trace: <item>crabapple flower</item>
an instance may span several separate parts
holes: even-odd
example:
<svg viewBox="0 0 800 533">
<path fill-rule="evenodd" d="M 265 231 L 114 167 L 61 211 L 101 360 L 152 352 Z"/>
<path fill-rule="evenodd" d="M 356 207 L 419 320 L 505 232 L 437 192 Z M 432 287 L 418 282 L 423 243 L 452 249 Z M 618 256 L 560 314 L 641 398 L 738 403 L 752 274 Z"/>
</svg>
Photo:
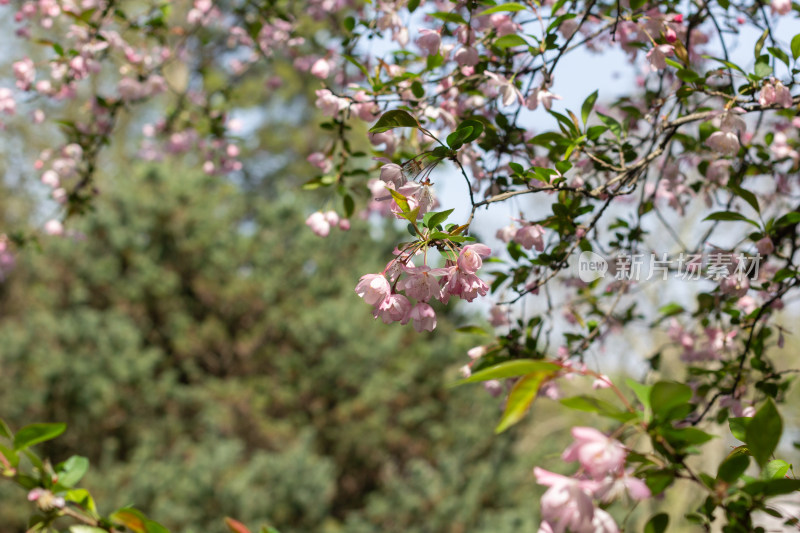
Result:
<svg viewBox="0 0 800 533">
<path fill-rule="evenodd" d="M 400 165 L 393 163 L 389 163 L 381 166 L 380 179 L 387 183 L 393 183 L 397 188 L 403 185 L 405 180 L 402 167 Z"/>
<path fill-rule="evenodd" d="M 456 266 L 447 268 L 448 272 L 441 296 L 441 302 L 448 303 L 450 295 L 457 296 L 471 303 L 478 295 L 485 296 L 489 290 L 489 286 L 475 274 L 464 272 Z"/>
<path fill-rule="evenodd" d="M 496 238 L 506 243 L 510 242 L 514 237 L 516 233 L 517 229 L 512 223 L 497 230 L 496 234 Z"/>
<path fill-rule="evenodd" d="M 16 82 L 17 87 L 22 90 L 26 90 L 30 89 L 34 82 L 36 73 L 33 61 L 28 57 L 14 63 L 12 67 Z"/>
<path fill-rule="evenodd" d="M 349 104 L 348 100 L 334 95 L 329 89 L 320 89 L 315 91 L 317 98 L 315 103 L 316 107 L 320 109 L 322 113 L 328 116 L 334 117 L 341 111 L 347 108 Z"/>
<path fill-rule="evenodd" d="M 360 278 L 360 280 L 355 289 L 356 294 L 363 299 L 368 304 L 377 306 L 390 296 L 391 292 L 391 287 L 386 277 L 382 274 L 366 274 Z M 401 305 L 395 302 L 389 305 Z"/>
<path fill-rule="evenodd" d="M 664 70 L 667 66 L 665 58 L 674 55 L 674 46 L 670 44 L 662 44 L 654 47 L 645 55 L 650 64 L 651 71 Z"/>
<path fill-rule="evenodd" d="M 408 318 L 414 320 L 414 327 L 417 332 L 425 331 L 433 331 L 437 325 L 435 312 L 429 304 L 422 302 L 418 302 L 408 313 Z"/>
<path fill-rule="evenodd" d="M 313 213 L 306 219 L 305 224 L 311 229 L 313 233 L 321 237 L 328 237 L 330 230 L 330 224 L 323 213 L 319 211 Z"/>
<path fill-rule="evenodd" d="M 627 453 L 624 447 L 619 441 L 610 438 L 598 430 L 590 427 L 574 427 L 571 434 L 576 441 L 563 452 L 562 459 L 566 461 L 573 461 L 578 460 L 583 468 L 595 479 L 602 479 L 608 475 L 620 471 L 624 464 Z"/>
<path fill-rule="evenodd" d="M 41 488 L 34 488 L 27 494 L 27 499 L 32 502 L 36 502 L 37 507 L 45 512 L 65 508 L 66 503 L 64 498 L 55 496 L 51 491 Z"/>
<path fill-rule="evenodd" d="M 767 255 L 771 254 L 774 250 L 774 245 L 772 241 L 769 236 L 766 236 L 756 242 L 756 247 L 760 255 Z"/>
<path fill-rule="evenodd" d="M 712 133 L 706 141 L 706 145 L 723 155 L 735 155 L 741 147 L 736 133 L 729 131 L 718 131 L 713 133 Z"/>
<path fill-rule="evenodd" d="M 51 219 L 45 223 L 44 228 L 44 232 L 49 235 L 56 236 L 60 236 L 64 234 L 64 229 L 63 225 L 60 221 L 55 219 Z"/>
<path fill-rule="evenodd" d="M 793 103 L 791 93 L 787 87 L 783 85 L 781 81 L 771 80 L 762 87 L 759 98 L 759 103 L 763 106 L 769 106 L 774 104 L 778 104 L 782 107 L 787 108 L 792 107 Z"/>
<path fill-rule="evenodd" d="M 785 15 L 792 11 L 792 0 L 772 0 L 770 5 L 772 14 Z"/>
<path fill-rule="evenodd" d="M 537 224 L 527 224 L 515 232 L 514 237 L 514 241 L 521 245 L 523 248 L 528 249 L 534 248 L 540 252 L 544 250 L 544 243 L 543 239 L 544 233 L 544 228 Z"/>
<path fill-rule="evenodd" d="M 561 96 L 552 93 L 543 87 L 538 87 L 532 91 L 526 100 L 525 103 L 528 109 L 535 110 L 540 104 L 547 110 L 551 109 L 553 100 L 562 100 Z"/>
<path fill-rule="evenodd" d="M 329 61 L 324 58 L 320 58 L 312 65 L 310 69 L 310 73 L 314 76 L 321 79 L 326 79 L 329 75 L 331 71 L 331 66 Z"/>
<path fill-rule="evenodd" d="M 501 75 L 491 72 L 485 72 L 485 75 L 490 78 L 489 85 L 492 86 L 497 87 L 501 97 L 501 101 L 504 106 L 508 106 L 512 104 L 516 101 L 519 103 L 523 103 L 523 98 L 520 91 L 513 82 L 508 80 Z"/>
<path fill-rule="evenodd" d="M 403 264 L 402 269 L 406 275 L 397 283 L 397 288 L 404 291 L 407 296 L 411 297 L 423 302 L 430 300 L 432 298 L 441 298 L 441 290 L 437 276 L 442 274 L 442 269 L 432 269 L 426 265 L 415 267 L 409 267 Z"/>
<path fill-rule="evenodd" d="M 596 483 L 591 481 L 579 480 L 550 472 L 535 466 L 534 472 L 538 484 L 548 486 L 548 490 L 542 495 L 540 502 L 540 510 L 542 518 L 551 531 L 561 533 L 568 531 L 575 533 L 591 533 L 595 531 L 593 521 L 596 510 L 593 504 L 591 493 Z"/>
<path fill-rule="evenodd" d="M 422 29 L 419 31 L 423 34 L 416 40 L 416 44 L 428 55 L 437 55 L 441 44 L 441 37 L 438 31 L 430 29 Z"/>
<path fill-rule="evenodd" d="M 389 294 L 384 300 L 377 304 L 373 311 L 374 318 L 380 317 L 386 325 L 395 322 L 399 322 L 404 325 L 410 320 L 409 316 L 412 306 L 411 302 L 404 295 L 398 294 Z"/>
<path fill-rule="evenodd" d="M 454 56 L 455 60 L 459 65 L 463 67 L 468 66 L 475 66 L 479 61 L 479 53 L 474 47 L 470 46 L 465 46 L 457 50 Z"/>
<path fill-rule="evenodd" d="M 465 273 L 470 274 L 474 274 L 482 265 L 482 258 L 485 258 L 491 255 L 491 249 L 487 246 L 483 244 L 474 244 L 464 246 L 460 251 L 457 263 L 460 270 Z"/>
</svg>

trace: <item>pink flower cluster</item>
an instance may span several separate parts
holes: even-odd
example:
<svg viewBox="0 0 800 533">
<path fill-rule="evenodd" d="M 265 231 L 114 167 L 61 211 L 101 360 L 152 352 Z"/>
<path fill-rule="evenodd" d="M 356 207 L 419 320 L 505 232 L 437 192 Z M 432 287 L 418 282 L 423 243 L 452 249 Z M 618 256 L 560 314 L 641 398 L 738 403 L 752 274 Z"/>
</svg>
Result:
<svg viewBox="0 0 800 533">
<path fill-rule="evenodd" d="M 488 290 L 489 286 L 477 276 L 477 270 L 482 266 L 483 258 L 490 256 L 491 250 L 483 244 L 470 244 L 462 248 L 456 261 L 448 261 L 445 267 L 432 269 L 428 265 L 414 266 L 408 254 L 401 254 L 390 262 L 382 274 L 369 274 L 362 276 L 355 289 L 356 294 L 373 307 L 373 315 L 380 318 L 387 324 L 394 322 L 405 324 L 413 320 L 415 329 L 419 332 L 424 330 L 431 331 L 436 327 L 436 317 L 435 312 L 428 302 L 434 299 L 446 304 L 452 295 L 471 302 L 479 295 L 484 296 Z M 418 300 L 415 305 L 411 303 L 411 299 Z"/>
<path fill-rule="evenodd" d="M 581 467 L 578 473 L 570 477 L 561 475 L 536 467 L 534 473 L 538 483 L 549 487 L 540 501 L 542 521 L 539 533 L 615 533 L 620 530 L 611 516 L 604 510 L 595 506 L 595 501 L 609 503 L 626 493 L 635 500 L 642 500 L 651 497 L 651 492 L 642 480 L 633 476 L 624 467 L 628 451 L 620 442 L 591 427 L 573 427 L 572 434 L 574 441 L 562 454 L 562 459 L 569 462 L 578 461 Z"/>
<path fill-rule="evenodd" d="M 350 229 L 350 221 L 339 217 L 335 211 L 330 210 L 324 213 L 318 211 L 311 214 L 306 220 L 305 224 L 317 235 L 321 237 L 327 237 L 330 233 L 331 227 L 336 227 L 345 231 Z"/>
</svg>

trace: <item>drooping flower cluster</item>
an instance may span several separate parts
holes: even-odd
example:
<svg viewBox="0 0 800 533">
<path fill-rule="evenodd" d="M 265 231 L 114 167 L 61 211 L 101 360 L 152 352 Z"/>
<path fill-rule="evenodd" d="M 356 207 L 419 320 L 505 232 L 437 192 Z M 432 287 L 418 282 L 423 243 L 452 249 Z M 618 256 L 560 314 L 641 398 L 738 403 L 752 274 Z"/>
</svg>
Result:
<svg viewBox="0 0 800 533">
<path fill-rule="evenodd" d="M 608 503 L 627 493 L 630 498 L 637 500 L 647 499 L 652 495 L 645 483 L 624 469 L 628 451 L 620 442 L 591 427 L 573 427 L 572 434 L 574 441 L 562 454 L 562 459 L 569 462 L 578 461 L 581 468 L 576 475 L 569 477 L 553 473 L 538 467 L 533 470 L 538 483 L 549 487 L 540 500 L 542 521 L 539 532 L 560 533 L 568 531 L 574 533 L 612 533 L 620 531 L 612 517 L 604 510 L 595 505 L 595 501 Z"/>
<path fill-rule="evenodd" d="M 383 273 L 363 275 L 354 291 L 373 307 L 373 315 L 380 318 L 387 324 L 394 322 L 405 324 L 412 320 L 416 331 L 432 331 L 436 326 L 436 314 L 429 302 L 435 299 L 446 304 L 452 295 L 471 302 L 478 296 L 484 296 L 488 290 L 488 285 L 476 275 L 478 270 L 482 265 L 483 259 L 491 255 L 491 250 L 483 244 L 470 244 L 462 247 L 455 262 L 450 260 L 443 268 L 432 268 L 427 265 L 415 266 L 407 253 L 402 253 L 388 263 Z M 417 300 L 417 304 L 412 304 L 411 299 Z"/>
</svg>

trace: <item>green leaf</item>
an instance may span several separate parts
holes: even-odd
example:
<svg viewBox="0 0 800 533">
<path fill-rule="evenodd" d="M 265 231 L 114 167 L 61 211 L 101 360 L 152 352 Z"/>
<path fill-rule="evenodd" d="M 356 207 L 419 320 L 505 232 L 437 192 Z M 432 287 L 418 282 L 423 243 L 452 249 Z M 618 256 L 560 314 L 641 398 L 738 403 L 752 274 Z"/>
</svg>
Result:
<svg viewBox="0 0 800 533">
<path fill-rule="evenodd" d="M 423 224 L 427 227 L 432 229 L 441 224 L 445 221 L 454 210 L 455 209 L 444 210 L 446 211 L 437 212 L 433 212 L 427 213 L 423 219 Z M 427 219 L 427 224 L 426 221 L 426 217 Z"/>
<path fill-rule="evenodd" d="M 428 14 L 432 17 L 447 22 L 461 24 L 466 24 L 466 20 L 464 20 L 462 16 L 457 13 L 453 12 L 436 12 Z"/>
<path fill-rule="evenodd" d="M 656 470 L 656 471 L 645 472 L 645 482 L 652 494 L 654 496 L 658 495 L 672 483 L 675 478 L 675 474 L 668 470 Z"/>
<path fill-rule="evenodd" d="M 732 185 L 728 188 L 738 196 L 745 200 L 756 212 L 760 213 L 760 208 L 756 196 L 750 191 L 734 185 Z"/>
<path fill-rule="evenodd" d="M 402 194 L 393 189 L 386 187 L 402 212 L 409 212 L 410 208 L 406 197 Z"/>
<path fill-rule="evenodd" d="M 410 13 L 412 13 L 418 8 L 420 4 L 420 0 L 409 0 L 408 5 L 408 9 Z"/>
<path fill-rule="evenodd" d="M 746 428 L 746 443 L 751 453 L 759 465 L 763 468 L 775 450 L 782 434 L 783 426 L 782 420 L 778 411 L 772 399 L 768 398 L 764 404 L 756 413 Z"/>
<path fill-rule="evenodd" d="M 528 42 L 517 34 L 509 34 L 498 38 L 493 42 L 494 46 L 501 49 L 505 49 L 510 48 L 516 46 L 528 46 Z"/>
<path fill-rule="evenodd" d="M 659 513 L 653 516 L 652 516 L 645 526 L 644 533 L 664 533 L 668 527 L 669 521 L 669 515 L 665 513 Z"/>
<path fill-rule="evenodd" d="M 139 510 L 132 508 L 122 508 L 111 514 L 109 518 L 110 518 L 112 522 L 120 524 L 137 533 L 147 533 L 146 524 L 147 519 Z"/>
<path fill-rule="evenodd" d="M 411 85 L 411 89 L 414 96 L 418 99 L 423 98 L 425 94 L 425 90 L 423 86 L 419 80 L 415 80 Z"/>
<path fill-rule="evenodd" d="M 794 225 L 800 223 L 800 212 L 790 212 L 780 217 L 775 223 L 775 227 L 781 227 L 785 226 Z"/>
<path fill-rule="evenodd" d="M 767 479 L 781 479 L 785 477 L 791 466 L 789 463 L 783 460 L 776 459 L 768 462 L 762 472 L 763 477 Z"/>
<path fill-rule="evenodd" d="M 58 479 L 58 484 L 64 487 L 71 488 L 75 486 L 83 477 L 89 469 L 89 460 L 84 457 L 75 455 L 71 457 L 59 466 Z"/>
<path fill-rule="evenodd" d="M 6 438 L 10 440 L 13 439 L 13 434 L 10 429 L 9 427 L 4 420 L 0 419 L 0 437 L 2 437 Z"/>
<path fill-rule="evenodd" d="M 504 4 L 498 5 L 485 10 L 475 16 L 481 16 L 488 15 L 501 12 L 513 12 L 526 10 L 528 8 L 526 6 L 518 3 L 513 2 L 509 2 Z"/>
<path fill-rule="evenodd" d="M 702 220 L 705 221 L 740 221 L 747 222 L 751 224 L 760 229 L 760 227 L 758 223 L 746 217 L 740 213 L 729 211 L 723 211 L 719 212 L 713 213 Z"/>
<path fill-rule="evenodd" d="M 20 458 L 16 451 L 12 450 L 12 449 L 2 445 L 0 445 L 0 452 L 6 459 L 12 467 L 16 468 L 19 463 Z"/>
<path fill-rule="evenodd" d="M 616 137 L 620 137 L 622 131 L 622 127 L 620 123 L 613 118 L 607 115 L 598 112 L 597 114 L 602 122 L 603 122 Z"/>
<path fill-rule="evenodd" d="M 791 45 L 790 46 L 792 55 L 795 60 L 800 56 L 800 33 L 799 33 L 793 37 L 791 41 Z"/>
<path fill-rule="evenodd" d="M 488 332 L 481 328 L 476 326 L 463 326 L 456 329 L 456 331 L 460 333 L 471 334 L 476 335 L 489 336 Z"/>
<path fill-rule="evenodd" d="M 746 75 L 746 72 L 740 67 L 734 63 L 723 59 L 710 56 L 706 55 L 701 56 L 721 63 L 728 67 L 741 73 Z"/>
<path fill-rule="evenodd" d="M 613 404 L 591 396 L 583 395 L 560 399 L 560 403 L 566 407 L 577 410 L 587 412 L 594 412 L 600 415 L 620 421 L 624 422 L 633 419 L 636 415 L 627 411 L 618 410 Z"/>
<path fill-rule="evenodd" d="M 97 527 L 85 525 L 74 525 L 69 528 L 69 533 L 107 533 L 108 530 Z"/>
<path fill-rule="evenodd" d="M 754 70 L 755 75 L 759 78 L 765 78 L 771 76 L 773 73 L 773 69 L 770 64 L 769 55 L 763 55 L 757 58 L 755 65 Z"/>
<path fill-rule="evenodd" d="M 484 129 L 483 123 L 478 120 L 468 119 L 459 124 L 457 130 L 471 128 L 471 132 L 462 142 L 465 144 L 471 142 L 475 140 L 480 136 Z"/>
<path fill-rule="evenodd" d="M 735 483 L 747 469 L 749 465 L 749 456 L 744 454 L 737 454 L 727 458 L 718 466 L 717 479 L 729 484 Z"/>
<path fill-rule="evenodd" d="M 80 488 L 67 491 L 64 496 L 65 500 L 73 502 L 79 505 L 90 512 L 96 512 L 96 506 L 94 500 L 88 490 Z"/>
<path fill-rule="evenodd" d="M 503 432 L 513 425 L 519 422 L 525 415 L 535 399 L 541 386 L 545 381 L 553 376 L 554 372 L 550 371 L 538 371 L 526 375 L 516 382 L 509 394 L 504 412 L 499 423 L 495 429 L 495 433 L 498 434 Z"/>
<path fill-rule="evenodd" d="M 471 136 L 472 131 L 472 127 L 468 126 L 467 127 L 461 128 L 451 133 L 447 136 L 446 141 L 447 145 L 453 150 L 458 150 L 464 143 L 465 139 Z"/>
<path fill-rule="evenodd" d="M 20 429 L 14 437 L 14 450 L 20 450 L 32 446 L 36 444 L 50 440 L 59 436 L 66 430 L 66 424 L 62 423 L 40 423 L 26 426 Z"/>
<path fill-rule="evenodd" d="M 638 399 L 645 409 L 650 409 L 651 404 L 650 401 L 650 394 L 653 387 L 640 383 L 628 377 L 625 381 L 628 386 L 634 393 Z"/>
<path fill-rule="evenodd" d="M 585 125 L 591 112 L 598 97 L 599 91 L 600 90 L 596 90 L 586 98 L 582 105 L 581 110 L 581 115 Z"/>
<path fill-rule="evenodd" d="M 735 418 L 729 418 L 729 427 L 733 436 L 737 439 L 744 442 L 746 441 L 746 429 L 752 418 L 748 417 L 739 417 Z"/>
<path fill-rule="evenodd" d="M 458 381 L 454 386 L 477 382 L 521 376 L 537 372 L 553 372 L 557 371 L 561 368 L 559 365 L 545 361 L 528 359 L 516 359 L 518 360 L 507 361 L 479 371 L 473 374 L 468 378 Z"/>
<path fill-rule="evenodd" d="M 790 67 L 790 61 L 788 55 L 784 51 L 779 48 L 771 47 L 766 48 L 771 55 L 784 63 L 788 67 Z"/>
<path fill-rule="evenodd" d="M 387 131 L 392 129 L 404 127 L 410 127 L 419 128 L 420 126 L 417 120 L 410 114 L 403 110 L 390 110 L 382 115 L 374 126 L 368 131 L 371 133 L 378 133 Z"/>
<path fill-rule="evenodd" d="M 693 395 L 692 389 L 683 383 L 662 381 L 653 385 L 650 394 L 650 402 L 654 415 L 660 418 L 669 419 L 669 413 L 676 407 L 688 404 Z"/>
<path fill-rule="evenodd" d="M 760 37 L 757 41 L 754 48 L 754 55 L 757 59 L 761 56 L 761 52 L 769 34 L 769 28 L 765 29 Z"/>
</svg>

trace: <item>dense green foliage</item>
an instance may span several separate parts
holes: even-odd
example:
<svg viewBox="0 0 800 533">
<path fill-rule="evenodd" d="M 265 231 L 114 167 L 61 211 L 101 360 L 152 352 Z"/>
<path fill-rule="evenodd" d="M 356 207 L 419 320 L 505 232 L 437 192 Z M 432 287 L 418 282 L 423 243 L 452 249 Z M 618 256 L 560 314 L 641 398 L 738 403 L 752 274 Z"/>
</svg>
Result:
<svg viewBox="0 0 800 533">
<path fill-rule="evenodd" d="M 497 402 L 476 388 L 446 389 L 469 344 L 456 343 L 452 323 L 442 319 L 436 338 L 374 322 L 352 292 L 354 267 L 375 268 L 390 248 L 357 246 L 368 237 L 363 223 L 322 241 L 302 226 L 304 215 L 287 194 L 273 202 L 251 198 L 217 178 L 151 172 L 144 177 L 126 176 L 97 201 L 96 210 L 80 221 L 72 238 L 42 240 L 40 251 L 30 246 L 2 291 L 0 330 L 0 402 L 5 420 L 17 428 L 31 421 L 66 421 L 69 431 L 42 450 L 56 462 L 75 454 L 88 456 L 93 466 L 85 482 L 104 512 L 131 503 L 176 532 L 222 531 L 226 514 L 251 524 L 272 523 L 283 532 L 476 531 L 515 531 L 534 528 L 534 497 L 530 469 L 538 454 L 556 451 L 556 445 L 522 453 L 515 443 L 521 433 L 493 437 L 489 430 L 497 417 Z M 0 532 L 19 531 L 30 509 L 20 507 L 18 487 L 0 485 Z"/>
</svg>

